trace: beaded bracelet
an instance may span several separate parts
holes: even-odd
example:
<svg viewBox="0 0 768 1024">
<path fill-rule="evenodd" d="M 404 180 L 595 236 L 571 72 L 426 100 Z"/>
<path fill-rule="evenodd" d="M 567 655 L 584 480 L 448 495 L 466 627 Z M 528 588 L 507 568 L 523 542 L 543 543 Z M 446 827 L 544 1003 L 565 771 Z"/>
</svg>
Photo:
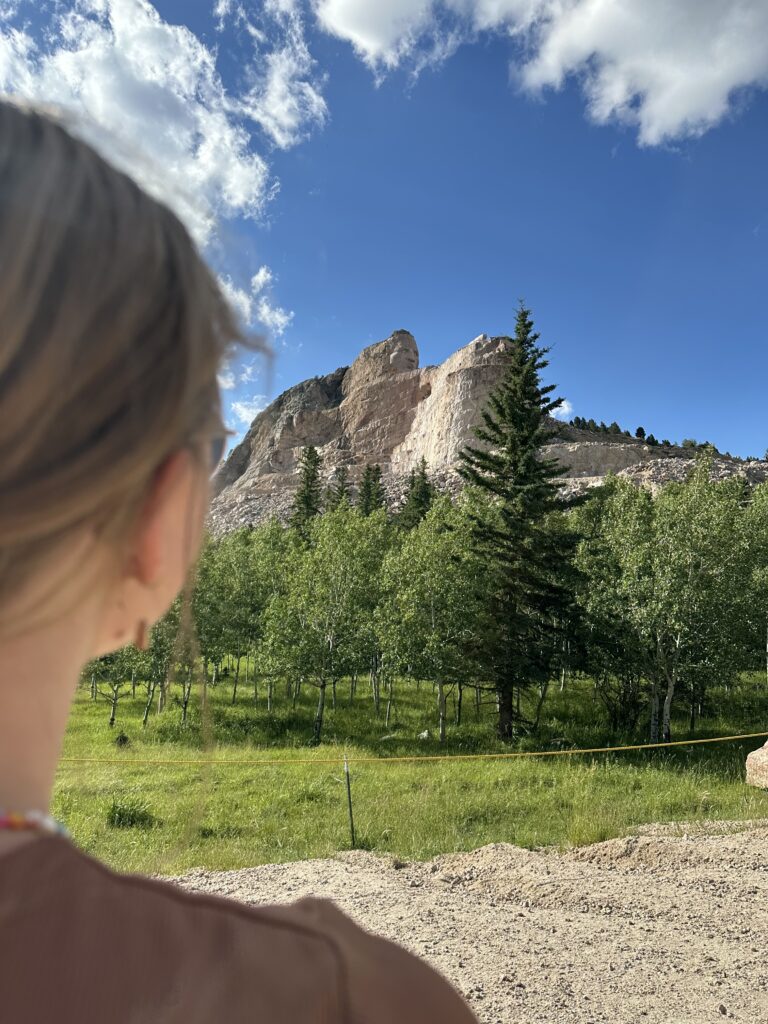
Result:
<svg viewBox="0 0 768 1024">
<path fill-rule="evenodd" d="M 0 830 L 20 830 L 35 829 L 61 835 L 68 836 L 68 832 L 64 825 L 51 816 L 42 812 L 33 810 L 25 812 L 11 812 L 0 810 Z"/>
</svg>

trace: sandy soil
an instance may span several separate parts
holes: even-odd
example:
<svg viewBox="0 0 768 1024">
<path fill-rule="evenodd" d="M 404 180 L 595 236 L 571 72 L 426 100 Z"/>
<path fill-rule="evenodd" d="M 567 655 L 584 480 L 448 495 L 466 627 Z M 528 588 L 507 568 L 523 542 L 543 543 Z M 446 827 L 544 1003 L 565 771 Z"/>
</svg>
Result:
<svg viewBox="0 0 768 1024">
<path fill-rule="evenodd" d="M 526 851 L 504 844 L 494 844 L 469 853 L 442 856 L 428 863 L 405 863 L 360 852 L 341 854 L 334 858 L 227 872 L 196 871 L 176 881 L 186 888 L 220 894 L 251 903 L 286 902 L 311 893 L 332 898 L 364 926 L 396 940 L 432 963 L 463 992 L 482 1024 L 558 1024 L 562 1022 L 629 1024 L 704 1024 L 728 1019 L 768 1024 L 768 821 L 741 832 L 715 827 L 689 834 L 673 827 L 648 828 L 638 835 L 568 852 Z"/>
</svg>

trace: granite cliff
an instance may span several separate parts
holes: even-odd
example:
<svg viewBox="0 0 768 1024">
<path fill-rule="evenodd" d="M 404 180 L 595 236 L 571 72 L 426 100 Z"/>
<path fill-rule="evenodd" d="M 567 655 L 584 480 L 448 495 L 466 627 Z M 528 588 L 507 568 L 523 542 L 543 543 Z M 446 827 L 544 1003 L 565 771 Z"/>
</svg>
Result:
<svg viewBox="0 0 768 1024">
<path fill-rule="evenodd" d="M 323 458 L 323 478 L 330 480 L 339 466 L 347 466 L 353 489 L 368 462 L 381 464 L 391 506 L 395 508 L 401 503 L 410 471 L 424 456 L 431 474 L 441 486 L 454 490 L 461 485 L 455 469 L 459 450 L 471 440 L 481 407 L 499 376 L 506 340 L 480 335 L 439 365 L 420 368 L 417 344 L 410 333 L 400 329 L 385 340 L 364 349 L 351 366 L 299 383 L 281 394 L 255 418 L 243 441 L 233 450 L 217 476 L 210 525 L 216 534 L 244 525 L 260 523 L 272 515 L 287 516 L 297 482 L 297 463 L 303 446 L 315 445 Z M 683 479 L 694 463 L 690 449 L 652 447 L 640 440 L 619 435 L 597 434 L 562 424 L 560 436 L 549 449 L 569 470 L 563 484 L 566 493 L 577 493 L 599 484 L 608 472 L 628 477 L 640 485 L 656 488 L 669 480 Z M 717 456 L 712 471 L 719 478 L 740 474 L 755 483 L 768 479 L 768 463 Z"/>
</svg>

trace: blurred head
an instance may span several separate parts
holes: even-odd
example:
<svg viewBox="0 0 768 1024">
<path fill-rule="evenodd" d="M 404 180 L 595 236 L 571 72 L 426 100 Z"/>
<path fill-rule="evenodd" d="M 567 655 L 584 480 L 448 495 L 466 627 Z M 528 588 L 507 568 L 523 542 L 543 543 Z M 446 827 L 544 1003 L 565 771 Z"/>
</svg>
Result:
<svg viewBox="0 0 768 1024">
<path fill-rule="evenodd" d="M 178 218 L 45 112 L 0 100 L 0 639 L 21 634 L 65 614 L 87 595 L 99 597 L 91 656 L 97 656 L 133 640 L 140 623 L 152 624 L 167 610 L 198 553 L 209 496 L 209 478 L 221 453 L 224 435 L 216 373 L 224 356 L 240 334 L 216 281 Z"/>
</svg>

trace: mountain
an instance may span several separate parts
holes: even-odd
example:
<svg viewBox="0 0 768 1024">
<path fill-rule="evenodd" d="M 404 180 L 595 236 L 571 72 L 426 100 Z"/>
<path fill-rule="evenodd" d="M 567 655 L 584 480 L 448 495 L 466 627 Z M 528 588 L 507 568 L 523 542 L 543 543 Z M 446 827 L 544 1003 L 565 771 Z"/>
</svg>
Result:
<svg viewBox="0 0 768 1024">
<path fill-rule="evenodd" d="M 390 507 L 395 508 L 402 502 L 410 472 L 424 456 L 431 475 L 441 486 L 454 491 L 461 487 L 456 467 L 459 450 L 472 439 L 483 404 L 498 378 L 508 338 L 481 335 L 437 365 L 420 368 L 417 343 L 408 331 L 398 330 L 385 340 L 365 348 L 350 366 L 300 383 L 285 391 L 256 416 L 242 442 L 233 450 L 217 475 L 210 517 L 211 530 L 217 534 L 242 526 L 257 524 L 272 516 L 287 517 L 298 481 L 297 464 L 303 446 L 314 445 L 322 455 L 324 480 L 330 481 L 338 467 L 347 466 L 353 490 L 368 462 L 381 464 Z M 598 485 L 609 472 L 623 476 L 654 489 L 668 481 L 684 479 L 695 461 L 691 448 L 653 446 L 625 435 L 598 433 L 560 423 L 561 435 L 548 449 L 569 469 L 562 486 L 568 495 Z M 712 472 L 718 479 L 740 474 L 755 483 L 768 479 L 768 462 L 716 455 Z"/>
</svg>

